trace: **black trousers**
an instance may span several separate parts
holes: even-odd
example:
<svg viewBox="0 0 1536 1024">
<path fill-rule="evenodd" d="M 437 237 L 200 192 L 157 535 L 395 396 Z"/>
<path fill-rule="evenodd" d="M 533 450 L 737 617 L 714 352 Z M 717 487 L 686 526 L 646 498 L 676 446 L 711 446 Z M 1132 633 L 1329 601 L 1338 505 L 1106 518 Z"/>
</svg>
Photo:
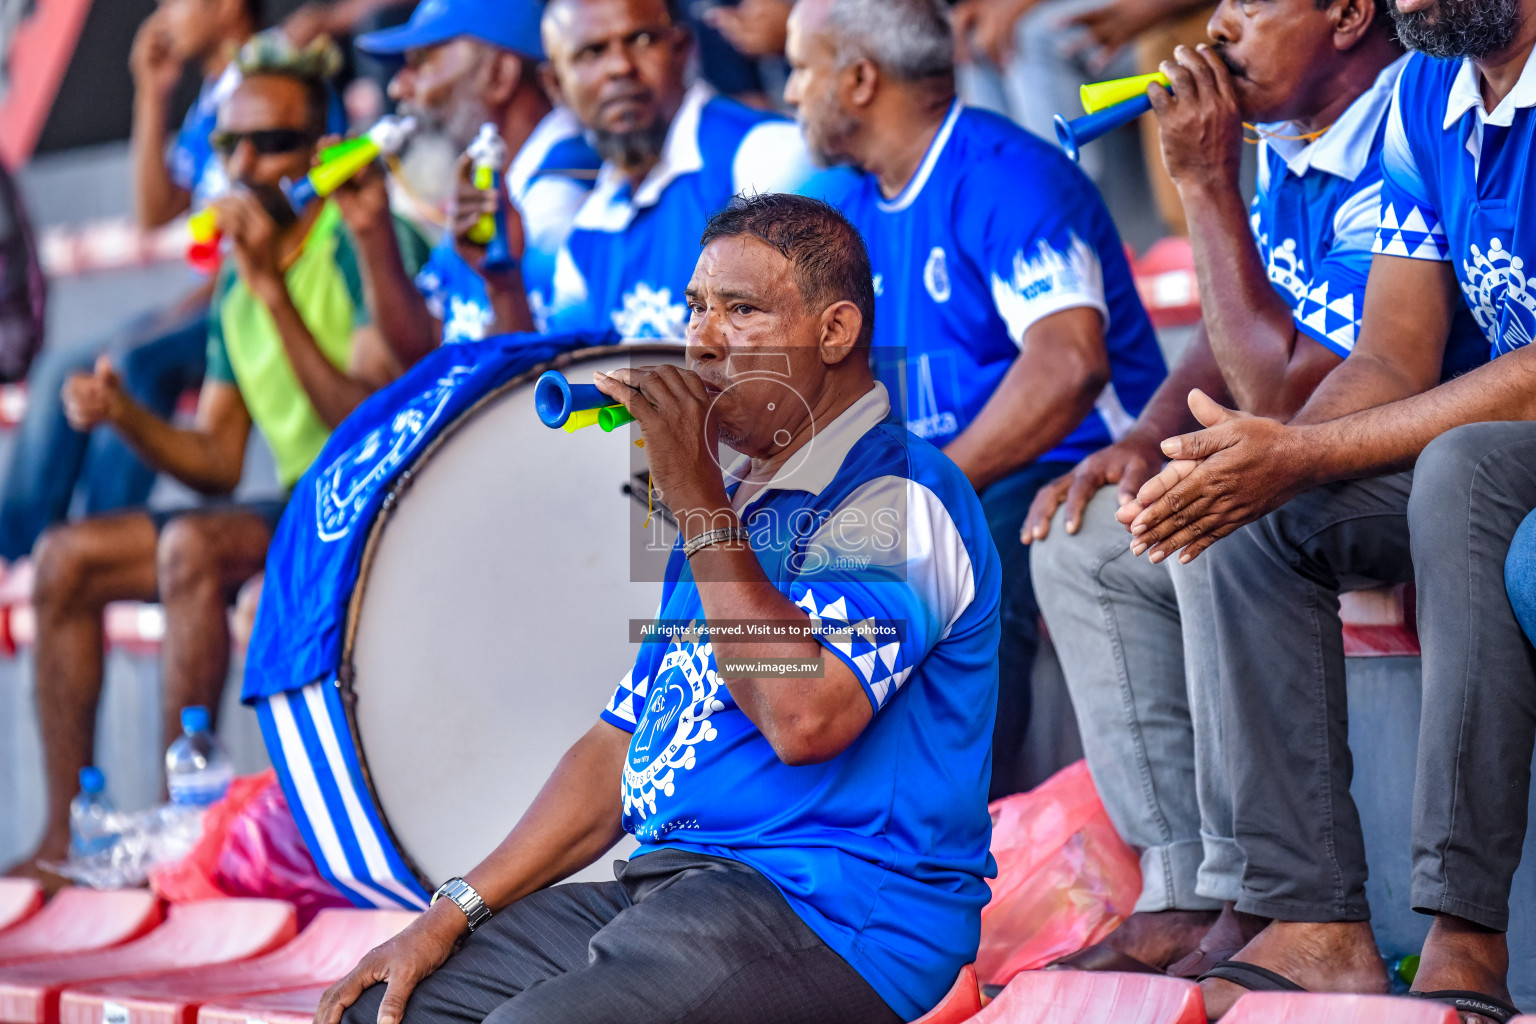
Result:
<svg viewBox="0 0 1536 1024">
<path fill-rule="evenodd" d="M 403 1024 L 683 1024 L 823 1024 L 887 1024 L 901 1020 L 867 983 L 800 920 L 771 882 L 742 863 L 666 849 L 617 864 L 615 883 L 567 883 L 532 894 L 488 920 L 436 973 L 421 982 L 409 1000 Z M 374 1024 L 385 986 L 370 987 L 344 1016 L 344 1024 Z"/>
<path fill-rule="evenodd" d="M 1536 502 L 1536 422 L 1472 424 L 1447 432 L 1425 448 L 1413 472 L 1320 487 L 1216 544 L 1189 567 L 1210 572 L 1221 676 L 1224 738 L 1232 784 L 1236 838 L 1247 860 L 1239 910 L 1285 920 L 1323 922 L 1367 919 L 1365 854 L 1359 819 L 1349 788 L 1352 774 L 1338 593 L 1345 583 L 1416 580 L 1423 688 L 1413 819 L 1412 906 L 1423 913 L 1449 913 L 1499 931 L 1507 928 L 1510 886 L 1524 843 L 1536 716 L 1536 654 L 1515 619 L 1505 591 L 1504 566 L 1512 535 Z"/>
</svg>

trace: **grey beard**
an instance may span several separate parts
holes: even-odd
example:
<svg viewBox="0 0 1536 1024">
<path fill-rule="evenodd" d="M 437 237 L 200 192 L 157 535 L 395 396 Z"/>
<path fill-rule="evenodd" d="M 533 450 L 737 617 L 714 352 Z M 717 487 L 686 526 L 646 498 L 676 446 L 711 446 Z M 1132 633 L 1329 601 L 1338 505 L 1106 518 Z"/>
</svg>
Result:
<svg viewBox="0 0 1536 1024">
<path fill-rule="evenodd" d="M 1479 59 L 1507 47 L 1514 38 L 1519 26 L 1519 0 L 1439 0 L 1434 8 L 1402 15 L 1393 0 L 1391 10 L 1398 38 L 1406 46 L 1433 58 L 1450 59 L 1465 57 Z"/>
<path fill-rule="evenodd" d="M 659 157 L 664 148 L 669 128 L 668 124 L 659 121 L 645 128 L 626 132 L 611 132 L 595 129 L 590 130 L 590 140 L 601 157 L 623 170 L 643 165 Z"/>
</svg>

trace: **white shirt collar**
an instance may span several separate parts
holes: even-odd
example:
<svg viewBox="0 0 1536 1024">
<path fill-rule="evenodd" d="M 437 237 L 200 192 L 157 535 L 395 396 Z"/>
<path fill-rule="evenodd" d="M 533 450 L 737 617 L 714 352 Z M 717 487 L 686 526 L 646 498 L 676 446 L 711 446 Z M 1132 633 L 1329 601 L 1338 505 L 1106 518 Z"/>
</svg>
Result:
<svg viewBox="0 0 1536 1024">
<path fill-rule="evenodd" d="M 581 133 L 581 125 L 573 112 L 566 107 L 557 106 L 541 119 L 512 160 L 505 174 L 505 182 L 508 193 L 520 202 L 535 175 L 539 173 L 551 150 L 560 143 Z"/>
<path fill-rule="evenodd" d="M 1267 138 L 1264 143 L 1282 158 L 1291 172 L 1299 177 L 1312 168 L 1353 182 L 1369 163 L 1376 134 L 1390 107 L 1393 91 L 1409 55 L 1404 54 L 1381 71 L 1371 86 L 1350 104 L 1324 135 L 1312 141 Z M 1299 129 L 1293 123 L 1262 126 L 1265 130 L 1283 134 L 1297 133 Z"/>
<path fill-rule="evenodd" d="M 631 196 L 620 199 L 619 193 L 627 183 L 627 176 L 615 165 L 605 161 L 600 169 L 593 192 L 576 216 L 573 226 L 584 229 L 613 232 L 625 230 L 637 210 L 651 206 L 659 201 L 668 185 L 678 177 L 703 170 L 704 164 L 699 135 L 703 108 L 716 94 L 707 83 L 701 81 L 690 86 L 669 128 L 659 160 Z"/>
<path fill-rule="evenodd" d="M 1480 89 L 1480 75 L 1472 59 L 1463 58 L 1448 96 L 1443 128 L 1449 131 L 1469 110 L 1475 112 L 1478 124 L 1490 124 L 1505 128 L 1512 124 L 1515 110 L 1536 106 L 1536 60 L 1528 58 L 1514 87 L 1500 102 L 1491 113 L 1485 112 Z"/>
<path fill-rule="evenodd" d="M 818 495 L 833 482 L 852 448 L 862 437 L 888 417 L 891 409 L 888 394 L 882 383 L 876 382 L 870 390 L 829 423 L 815 431 L 811 440 L 791 457 L 762 488 L 752 495 L 749 506 L 771 490 L 796 490 Z M 751 460 L 744 455 L 728 469 L 728 480 L 745 479 Z"/>
<path fill-rule="evenodd" d="M 888 201 L 881 198 L 878 207 L 885 212 L 898 212 L 909 207 L 921 192 L 932 173 L 952 134 L 956 123 L 964 108 L 958 99 L 956 99 L 931 143 L 918 170 L 896 198 Z"/>
</svg>

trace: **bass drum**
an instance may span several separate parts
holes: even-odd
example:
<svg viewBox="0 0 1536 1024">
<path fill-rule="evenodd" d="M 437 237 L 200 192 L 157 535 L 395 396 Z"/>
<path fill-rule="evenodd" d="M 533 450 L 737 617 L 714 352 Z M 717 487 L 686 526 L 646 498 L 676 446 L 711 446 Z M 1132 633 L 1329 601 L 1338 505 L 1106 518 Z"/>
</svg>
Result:
<svg viewBox="0 0 1536 1024">
<path fill-rule="evenodd" d="M 596 426 L 572 433 L 544 427 L 533 408 L 534 382 L 545 369 L 558 368 L 583 383 L 593 371 L 684 360 L 682 346 L 650 344 L 582 350 L 518 376 L 478 402 L 424 450 L 402 479 L 409 481 L 373 524 L 350 609 L 344 659 L 352 668 L 352 699 L 345 702 L 366 782 L 394 844 L 429 892 L 442 880 L 464 872 L 491 851 L 523 814 L 566 749 L 593 725 L 638 652 L 629 642 L 629 621 L 654 617 L 675 528 L 659 511 L 648 519 L 648 471 L 633 426 L 605 435 Z M 612 880 L 606 857 L 577 878 Z"/>
</svg>

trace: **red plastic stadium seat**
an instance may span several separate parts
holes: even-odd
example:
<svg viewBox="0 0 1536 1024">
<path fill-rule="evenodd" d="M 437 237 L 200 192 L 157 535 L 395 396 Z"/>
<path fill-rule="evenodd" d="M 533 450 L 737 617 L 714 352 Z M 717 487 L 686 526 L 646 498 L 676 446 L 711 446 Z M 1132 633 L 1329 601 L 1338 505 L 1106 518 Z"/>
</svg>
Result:
<svg viewBox="0 0 1536 1024">
<path fill-rule="evenodd" d="M 1142 257 L 1132 263 L 1135 286 L 1154 325 L 1159 328 L 1193 325 L 1201 320 L 1199 289 L 1190 242 L 1184 237 L 1168 237 L 1155 242 Z"/>
<path fill-rule="evenodd" d="M 31 918 L 0 935 L 0 967 L 32 960 L 103 950 L 140 937 L 162 921 L 161 903 L 154 894 L 146 890 L 96 891 L 80 888 L 65 888 L 57 893 L 50 902 Z"/>
<path fill-rule="evenodd" d="M 330 984 L 344 977 L 369 950 L 399 933 L 417 914 L 411 911 L 324 909 L 296 939 L 271 954 L 251 960 L 71 987 L 61 998 L 59 1014 L 60 1024 L 124 1024 L 194 1024 L 199 1006 L 213 1000 Z"/>
<path fill-rule="evenodd" d="M 1024 972 L 1015 976 L 997 998 L 973 1018 L 974 1024 L 1054 1024 L 1071 1020 L 1074 1024 L 1205 1024 L 1206 1016 L 1199 988 L 1193 982 L 1157 975 L 1053 970 Z"/>
<path fill-rule="evenodd" d="M 296 913 L 292 904 L 282 901 L 254 899 L 221 899 L 172 906 L 164 925 L 140 939 L 117 948 L 0 968 L 0 1020 L 9 1024 L 58 1024 L 59 996 L 64 988 L 80 984 L 242 960 L 268 952 L 292 939 L 296 932 Z"/>
<path fill-rule="evenodd" d="M 35 881 L 28 879 L 0 878 L 0 932 L 21 923 L 36 914 L 43 906 L 44 898 L 41 886 Z"/>
<path fill-rule="evenodd" d="M 198 1013 L 197 1024 L 311 1024 L 325 990 L 324 986 L 253 996 L 203 1007 Z"/>
<path fill-rule="evenodd" d="M 1421 652 L 1416 626 L 1415 590 L 1412 583 L 1347 592 L 1340 596 L 1340 612 L 1343 625 L 1344 650 L 1348 657 L 1419 656 Z"/>
<path fill-rule="evenodd" d="M 970 1019 L 981 1010 L 980 991 L 974 965 L 966 965 L 960 973 L 950 991 L 936 1007 L 913 1024 L 959 1024 Z"/>
<path fill-rule="evenodd" d="M 1458 1016 L 1450 1005 L 1421 1000 L 1395 997 L 1313 993 L 1284 993 L 1264 992 L 1244 995 L 1222 1019 L 1227 1024 L 1458 1024 Z"/>
</svg>

